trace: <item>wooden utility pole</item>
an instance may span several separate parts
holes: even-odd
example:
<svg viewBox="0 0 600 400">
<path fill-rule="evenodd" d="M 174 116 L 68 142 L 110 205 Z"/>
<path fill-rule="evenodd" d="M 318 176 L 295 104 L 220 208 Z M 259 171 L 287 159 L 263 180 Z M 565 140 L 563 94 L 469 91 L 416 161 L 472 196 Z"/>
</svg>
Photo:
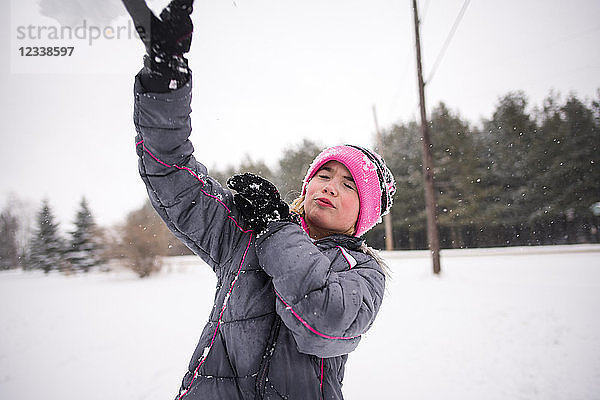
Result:
<svg viewBox="0 0 600 400">
<path fill-rule="evenodd" d="M 421 129 L 423 152 L 423 168 L 425 180 L 425 192 L 427 223 L 428 244 L 432 255 L 433 267 L 434 274 L 439 274 L 441 270 L 440 261 L 440 251 L 439 230 L 437 222 L 433 167 L 432 155 L 431 151 L 432 147 L 426 113 L 424 85 L 422 70 L 419 24 L 417 1 L 413 0 L 413 7 L 416 45 L 417 69 L 420 104 Z"/>
<path fill-rule="evenodd" d="M 385 242 L 386 250 L 390 251 L 393 250 L 393 236 L 392 225 L 391 212 L 388 212 L 383 218 L 384 225 L 385 231 Z M 378 150 L 378 154 L 382 155 L 383 149 L 383 139 L 381 133 L 379 129 L 376 111 L 375 105 L 372 106 L 373 114 L 376 131 L 376 138 Z"/>
</svg>

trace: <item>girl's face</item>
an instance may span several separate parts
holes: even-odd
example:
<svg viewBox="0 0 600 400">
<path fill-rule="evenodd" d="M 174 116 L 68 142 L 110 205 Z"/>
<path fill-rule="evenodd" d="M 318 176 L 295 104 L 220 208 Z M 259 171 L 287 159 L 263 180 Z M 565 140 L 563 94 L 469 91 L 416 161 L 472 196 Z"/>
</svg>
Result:
<svg viewBox="0 0 600 400">
<path fill-rule="evenodd" d="M 342 163 L 335 161 L 329 161 L 320 168 L 307 185 L 304 204 L 305 218 L 309 228 L 310 235 L 314 240 L 334 233 L 348 233 L 353 231 L 359 214 L 359 198 L 356 185 L 349 171 Z"/>
</svg>

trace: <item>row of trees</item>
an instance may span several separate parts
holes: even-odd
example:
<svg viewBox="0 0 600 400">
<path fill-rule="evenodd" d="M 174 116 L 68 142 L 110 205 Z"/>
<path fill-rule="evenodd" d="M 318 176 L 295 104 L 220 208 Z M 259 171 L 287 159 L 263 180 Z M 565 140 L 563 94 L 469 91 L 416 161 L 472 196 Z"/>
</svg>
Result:
<svg viewBox="0 0 600 400">
<path fill-rule="evenodd" d="M 26 222 L 23 218 L 19 218 L 9 206 L 0 213 L 0 269 L 8 269 L 20 266 L 25 269 L 40 269 L 47 273 L 52 270 L 71 271 L 86 271 L 101 262 L 101 253 L 95 224 L 86 200 L 82 199 L 79 209 L 76 213 L 74 224 L 75 229 L 68 233 L 68 238 L 64 238 L 59 231 L 57 223 L 47 200 L 43 201 L 36 217 L 35 227 L 26 243 L 19 243 L 18 237 L 21 224 Z"/>
<path fill-rule="evenodd" d="M 597 98 L 586 103 L 573 94 L 562 100 L 558 94 L 552 92 L 539 107 L 530 108 L 524 92 L 512 92 L 500 98 L 491 118 L 483 120 L 478 127 L 440 103 L 431 114 L 430 124 L 433 146 L 434 171 L 437 194 L 437 209 L 442 248 L 451 248 L 600 242 L 599 218 L 592 213 L 591 206 L 600 201 L 600 91 Z M 427 242 L 419 123 L 412 121 L 398 123 L 383 131 L 383 146 L 380 150 L 396 179 L 398 188 L 392 210 L 394 249 L 426 249 Z M 238 166 L 211 173 L 222 181 L 236 171 L 251 171 L 273 180 L 289 202 L 296 196 L 307 167 L 322 146 L 306 140 L 297 148 L 285 151 L 276 168 L 271 170 L 262 162 L 248 158 Z M 384 228 L 380 225 L 365 235 L 369 243 L 381 249 L 384 245 Z"/>
<path fill-rule="evenodd" d="M 563 100 L 556 94 L 550 94 L 541 107 L 531 109 L 524 93 L 516 92 L 501 97 L 492 116 L 477 127 L 441 103 L 430 113 L 438 213 L 442 247 L 448 248 L 600 242 L 600 218 L 592 212 L 591 206 L 600 202 L 600 98 L 585 102 L 572 95 Z M 83 199 L 74 219 L 75 229 L 62 238 L 48 203 L 43 201 L 29 240 L 20 244 L 18 238 L 20 218 L 8 209 L 0 213 L 0 269 L 23 266 L 45 270 L 86 271 L 103 261 L 117 258 L 143 278 L 160 269 L 160 256 L 191 254 L 167 229 L 148 202 L 128 214 L 123 225 L 102 229 L 96 226 L 87 202 Z M 427 249 L 419 124 L 414 121 L 397 123 L 383 132 L 383 145 L 380 151 L 398 182 L 392 210 L 394 245 L 396 249 Z M 275 183 L 287 202 L 297 197 L 305 171 L 323 146 L 305 139 L 298 146 L 285 150 L 274 169 L 248 157 L 239 165 L 223 169 L 213 168 L 211 174 L 223 183 L 234 173 L 245 171 L 257 173 Z M 384 229 L 379 225 L 365 236 L 371 246 L 384 247 Z"/>
<path fill-rule="evenodd" d="M 171 234 L 148 202 L 138 209 L 128 213 L 124 223 L 110 228 L 103 228 L 96 225 L 92 212 L 84 198 L 81 202 L 73 223 L 74 229 L 63 235 L 48 200 L 43 201 L 36 215 L 34 226 L 30 230 L 27 240 L 20 242 L 19 237 L 20 226 L 28 221 L 21 216 L 16 215 L 10 206 L 0 213 L 0 269 L 10 269 L 20 267 L 27 270 L 60 271 L 66 273 L 87 272 L 94 267 L 115 259 L 120 260 L 122 265 L 130 268 L 141 277 L 145 277 L 159 270 L 161 266 L 161 256 L 192 254 L 189 250 Z"/>
<path fill-rule="evenodd" d="M 586 104 L 573 95 L 561 102 L 556 93 L 548 96 L 541 107 L 530 111 L 524 93 L 511 93 L 501 98 L 491 119 L 484 120 L 481 127 L 475 127 L 442 104 L 434 109 L 430 122 L 434 145 L 433 152 L 439 221 L 443 247 L 478 247 L 599 242 L 598 217 L 593 214 L 591 207 L 600 200 L 600 98 Z M 410 149 L 416 149 L 419 136 L 416 123 L 397 124 L 385 132 L 383 152 L 397 178 L 399 188 L 393 213 L 396 248 L 425 248 L 423 197 L 420 155 Z M 380 230 L 373 232 L 374 239 L 381 234 Z"/>
</svg>

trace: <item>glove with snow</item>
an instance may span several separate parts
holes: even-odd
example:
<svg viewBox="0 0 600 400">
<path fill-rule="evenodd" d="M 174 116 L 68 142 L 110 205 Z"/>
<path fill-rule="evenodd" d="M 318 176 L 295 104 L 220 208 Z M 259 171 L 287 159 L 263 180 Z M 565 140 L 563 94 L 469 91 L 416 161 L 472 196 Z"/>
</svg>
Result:
<svg viewBox="0 0 600 400">
<path fill-rule="evenodd" d="M 144 88 L 154 92 L 164 92 L 183 86 L 189 79 L 191 72 L 188 65 L 188 61 L 184 56 L 190 49 L 192 39 L 193 25 L 190 15 L 193 9 L 193 0 L 173 0 L 160 12 L 160 19 L 155 16 L 144 0 L 123 0 L 124 5 L 131 16 L 137 31 L 145 46 L 147 53 L 144 57 L 144 68 L 140 75 Z"/>
<path fill-rule="evenodd" d="M 289 220 L 291 217 L 288 205 L 283 202 L 277 189 L 271 182 L 259 176 L 249 173 L 235 175 L 228 179 L 227 186 L 238 193 L 234 193 L 234 202 L 252 229 L 259 235 L 265 232 L 268 223 L 272 221 Z"/>
</svg>

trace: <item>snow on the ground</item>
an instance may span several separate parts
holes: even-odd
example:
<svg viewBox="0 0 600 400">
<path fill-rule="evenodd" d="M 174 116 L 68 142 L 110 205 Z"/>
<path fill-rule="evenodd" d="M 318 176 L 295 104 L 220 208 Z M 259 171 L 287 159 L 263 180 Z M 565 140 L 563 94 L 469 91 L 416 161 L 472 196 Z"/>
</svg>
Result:
<svg viewBox="0 0 600 400">
<path fill-rule="evenodd" d="M 442 277 L 433 277 L 427 252 L 384 252 L 392 272 L 382 310 L 373 327 L 349 359 L 344 382 L 346 400 L 379 399 L 453 399 L 468 400 L 542 399 L 587 400 L 600 399 L 600 245 L 476 250 L 451 250 L 442 252 Z M 215 282 L 212 272 L 194 256 L 167 260 L 171 266 L 158 276 L 143 281 L 126 271 L 69 276 L 32 272 L 8 271 L 0 274 L 0 399 L 23 400 L 37 399 L 54 400 L 162 400 L 174 397 L 201 330 L 211 309 Z"/>
</svg>

